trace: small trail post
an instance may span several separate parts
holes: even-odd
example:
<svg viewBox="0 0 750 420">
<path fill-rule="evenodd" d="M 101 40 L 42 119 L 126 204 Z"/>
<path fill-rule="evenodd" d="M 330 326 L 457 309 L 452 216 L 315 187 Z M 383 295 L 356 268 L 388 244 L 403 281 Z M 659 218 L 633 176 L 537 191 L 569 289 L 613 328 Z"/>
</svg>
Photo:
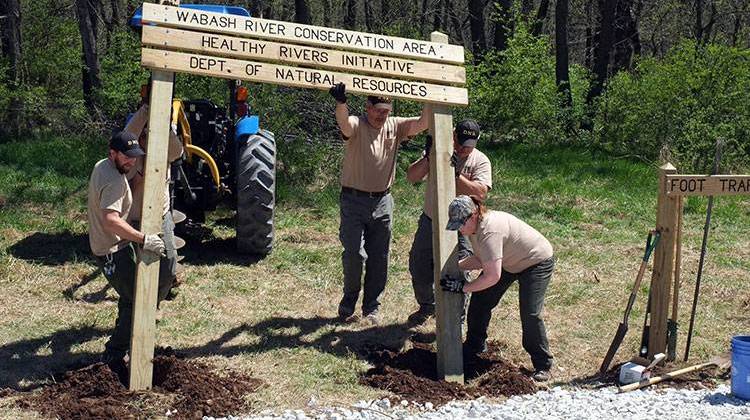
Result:
<svg viewBox="0 0 750 420">
<path fill-rule="evenodd" d="M 659 185 L 659 193 L 657 201 L 657 229 L 661 234 L 661 241 L 656 250 L 650 291 L 651 307 L 651 321 L 648 345 L 648 358 L 658 353 L 668 353 L 671 360 L 676 358 L 675 350 L 676 346 L 679 289 L 682 259 L 682 212 L 684 208 L 684 196 L 750 195 L 750 175 L 680 175 L 672 164 L 667 163 L 660 168 Z M 670 307 L 672 311 L 671 319 L 667 320 Z M 671 342 L 668 348 L 668 335 Z M 671 326 L 672 332 L 667 334 Z"/>
<path fill-rule="evenodd" d="M 433 104 L 429 131 L 433 134 L 436 159 L 431 159 L 431 175 L 428 188 L 436 188 L 437 217 L 433 221 L 433 240 L 437 285 L 438 275 L 456 244 L 456 233 L 445 230 L 448 204 L 455 196 L 455 180 L 449 162 L 452 151 L 452 116 L 450 106 L 468 106 L 463 46 L 449 44 L 447 35 L 433 32 L 431 41 L 418 40 L 206 11 L 179 6 L 178 1 L 143 4 L 141 65 L 152 70 L 149 130 L 149 149 L 147 154 L 142 229 L 144 233 L 156 233 L 161 229 L 161 207 L 156 204 L 163 192 L 174 73 L 183 73 L 303 88 L 327 90 L 336 83 L 343 82 L 349 94 L 378 95 Z M 130 389 L 139 390 L 151 388 L 158 276 L 158 262 L 144 259 L 138 266 L 131 344 Z M 460 314 L 462 297 L 443 293 L 438 286 L 436 292 L 437 303 L 438 367 L 441 376 L 450 381 L 463 381 Z"/>
<path fill-rule="evenodd" d="M 651 298 L 651 319 L 648 346 L 648 358 L 655 354 L 665 352 L 667 345 L 667 318 L 669 307 L 672 280 L 674 272 L 674 262 L 676 241 L 677 215 L 678 208 L 676 198 L 667 196 L 666 183 L 666 176 L 676 173 L 676 168 L 668 162 L 660 168 L 659 194 L 657 200 L 658 211 L 657 215 L 656 228 L 660 233 L 660 243 L 654 254 L 654 267 L 651 282 L 650 294 Z"/>
</svg>

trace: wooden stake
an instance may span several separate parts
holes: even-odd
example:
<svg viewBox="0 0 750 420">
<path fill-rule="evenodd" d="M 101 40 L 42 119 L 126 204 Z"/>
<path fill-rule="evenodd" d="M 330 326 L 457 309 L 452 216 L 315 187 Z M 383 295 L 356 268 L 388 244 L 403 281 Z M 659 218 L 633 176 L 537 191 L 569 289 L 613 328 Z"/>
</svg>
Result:
<svg viewBox="0 0 750 420">
<path fill-rule="evenodd" d="M 141 226 L 141 231 L 146 234 L 160 233 L 162 227 L 164 184 L 167 171 L 167 157 L 173 86 L 174 72 L 153 71 L 150 92 L 148 147 L 144 171 L 144 190 Z M 159 257 L 145 252 L 139 252 L 136 279 L 133 310 L 130 361 L 129 389 L 134 391 L 151 389 L 152 385 L 156 311 L 159 277 Z"/>
<path fill-rule="evenodd" d="M 428 188 L 435 188 L 432 225 L 433 233 L 433 248 L 436 307 L 437 363 L 438 376 L 450 382 L 463 383 L 463 366 L 461 316 L 463 309 L 463 295 L 442 291 L 439 284 L 440 275 L 444 268 L 450 270 L 457 270 L 457 257 L 449 258 L 457 245 L 457 233 L 445 230 L 448 220 L 448 206 L 455 196 L 455 180 L 454 171 L 450 164 L 450 157 L 453 151 L 452 122 L 452 114 L 448 107 L 434 105 L 430 125 L 430 132 L 434 139 L 434 146 L 430 160 L 430 175 Z M 447 35 L 434 31 L 430 36 L 433 42 L 448 43 Z"/>
<path fill-rule="evenodd" d="M 648 358 L 658 353 L 665 353 L 667 349 L 667 321 L 670 304 L 670 288 L 674 270 L 675 246 L 675 236 L 677 228 L 677 200 L 673 197 L 669 197 L 666 192 L 666 176 L 676 173 L 676 168 L 668 162 L 660 168 L 659 191 L 657 202 L 657 224 L 656 229 L 661 232 L 660 245 L 655 251 L 654 268 L 651 283 L 651 320 L 648 347 Z"/>
</svg>

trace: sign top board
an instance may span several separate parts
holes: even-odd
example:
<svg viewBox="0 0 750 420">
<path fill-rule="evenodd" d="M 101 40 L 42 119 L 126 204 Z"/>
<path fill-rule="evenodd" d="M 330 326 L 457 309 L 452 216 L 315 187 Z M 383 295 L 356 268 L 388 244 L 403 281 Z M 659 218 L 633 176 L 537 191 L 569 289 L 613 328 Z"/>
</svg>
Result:
<svg viewBox="0 0 750 420">
<path fill-rule="evenodd" d="M 446 44 L 330 28 L 257 18 L 207 12 L 191 9 L 144 3 L 142 19 L 144 23 L 151 23 L 163 26 L 236 35 L 247 37 L 281 41 L 299 44 L 322 46 L 393 56 L 419 59 L 429 61 L 459 64 L 464 63 L 464 50 L 462 46 Z"/>
<path fill-rule="evenodd" d="M 668 175 L 666 179 L 666 190 L 668 195 L 679 195 L 692 196 L 697 195 L 704 196 L 727 195 L 750 195 L 750 175 L 714 175 L 710 176 L 700 175 Z"/>
</svg>

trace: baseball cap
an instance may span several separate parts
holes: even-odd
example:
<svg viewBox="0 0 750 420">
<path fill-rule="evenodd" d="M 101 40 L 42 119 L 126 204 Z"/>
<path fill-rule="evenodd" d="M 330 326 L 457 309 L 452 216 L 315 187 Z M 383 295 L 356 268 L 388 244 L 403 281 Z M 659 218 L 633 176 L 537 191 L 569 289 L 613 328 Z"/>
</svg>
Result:
<svg viewBox="0 0 750 420">
<path fill-rule="evenodd" d="M 455 231 L 459 229 L 474 212 L 476 210 L 476 206 L 470 197 L 465 195 L 459 195 L 450 203 L 448 211 L 449 220 L 446 229 Z"/>
<path fill-rule="evenodd" d="M 109 147 L 114 150 L 121 152 L 130 158 L 135 157 L 144 156 L 145 153 L 138 143 L 138 137 L 133 133 L 125 131 L 120 131 L 111 138 L 109 143 Z"/>
<path fill-rule="evenodd" d="M 475 121 L 471 119 L 465 119 L 457 124 L 455 130 L 457 137 L 459 143 L 463 146 L 475 147 L 480 136 L 480 128 L 479 124 Z"/>
<path fill-rule="evenodd" d="M 372 106 L 376 108 L 387 109 L 392 110 L 392 99 L 387 97 L 379 96 L 367 96 L 367 100 Z"/>
</svg>

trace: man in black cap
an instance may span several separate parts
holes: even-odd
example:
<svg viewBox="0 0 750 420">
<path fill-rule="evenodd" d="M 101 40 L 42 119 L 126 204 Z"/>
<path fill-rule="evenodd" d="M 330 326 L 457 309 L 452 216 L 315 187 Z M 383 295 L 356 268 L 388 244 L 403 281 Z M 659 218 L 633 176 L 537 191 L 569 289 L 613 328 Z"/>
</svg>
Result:
<svg viewBox="0 0 750 420">
<path fill-rule="evenodd" d="M 418 310 L 409 316 L 409 324 L 416 325 L 424 323 L 435 312 L 435 300 L 433 282 L 434 270 L 432 239 L 432 214 L 435 201 L 434 191 L 426 187 L 423 211 L 420 217 L 409 256 L 409 266 L 415 297 L 419 306 Z M 485 154 L 475 148 L 480 135 L 479 123 L 467 118 L 456 125 L 453 136 L 454 150 L 451 161 L 456 179 L 456 194 L 474 195 L 484 200 L 489 190 L 492 186 L 491 163 Z M 428 136 L 422 157 L 410 165 L 407 171 L 407 179 L 413 183 L 421 182 L 429 177 L 430 166 L 429 162 L 432 139 Z M 459 246 L 462 250 L 462 259 L 470 254 L 470 246 L 465 237 L 459 235 Z"/>
<path fill-rule="evenodd" d="M 133 244 L 145 252 L 150 252 L 160 256 L 164 254 L 165 245 L 159 234 L 146 235 L 135 229 L 126 221 L 132 205 L 132 194 L 125 176 L 135 163 L 137 158 L 145 154 L 134 134 L 120 131 L 110 139 L 108 157 L 96 163 L 92 172 L 88 188 L 88 210 L 89 240 L 91 249 L 108 282 L 119 294 L 117 319 L 114 331 L 106 345 L 105 359 L 122 378 L 125 373 L 124 357 L 129 348 L 132 325 L 132 311 L 134 295 L 136 268 L 136 249 Z M 159 300 L 163 299 L 169 289 L 168 279 L 159 280 Z"/>
</svg>

